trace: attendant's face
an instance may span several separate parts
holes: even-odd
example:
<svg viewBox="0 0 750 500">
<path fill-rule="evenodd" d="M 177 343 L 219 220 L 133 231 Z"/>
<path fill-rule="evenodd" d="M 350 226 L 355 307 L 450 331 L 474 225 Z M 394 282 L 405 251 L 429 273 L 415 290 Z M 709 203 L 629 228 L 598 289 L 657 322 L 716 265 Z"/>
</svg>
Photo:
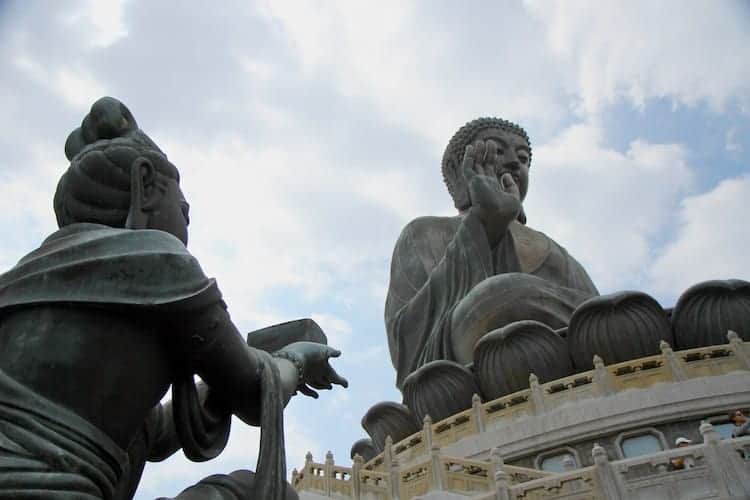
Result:
<svg viewBox="0 0 750 500">
<path fill-rule="evenodd" d="M 742 412 L 738 410 L 738 411 L 735 412 L 733 419 L 734 424 L 738 426 L 742 425 L 743 424 L 747 421 L 747 419 Z"/>
<path fill-rule="evenodd" d="M 498 147 L 497 152 L 496 173 L 498 180 L 506 173 L 510 173 L 519 189 L 521 200 L 525 199 L 528 190 L 529 178 L 529 171 L 530 149 L 528 142 L 522 137 L 514 133 L 499 129 L 493 128 L 482 130 L 475 138 L 475 140 L 484 141 L 491 140 L 496 143 Z"/>
<path fill-rule="evenodd" d="M 169 233 L 180 239 L 186 246 L 188 241 L 189 206 L 185 199 L 177 181 L 173 179 L 165 177 L 167 186 L 158 206 L 150 213 L 149 217 L 148 228 L 161 230 Z"/>
</svg>

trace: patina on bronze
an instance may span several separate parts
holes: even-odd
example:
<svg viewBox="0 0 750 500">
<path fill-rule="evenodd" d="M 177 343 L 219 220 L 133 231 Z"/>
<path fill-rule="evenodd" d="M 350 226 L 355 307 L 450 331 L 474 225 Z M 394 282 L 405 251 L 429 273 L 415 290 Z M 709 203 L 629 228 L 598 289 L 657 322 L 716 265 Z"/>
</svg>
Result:
<svg viewBox="0 0 750 500">
<path fill-rule="evenodd" d="M 391 358 L 397 373 L 397 387 L 402 388 L 406 377 L 427 362 L 443 359 L 466 365 L 472 363 L 474 347 L 485 334 L 516 321 L 537 320 L 556 330 L 565 327 L 577 305 L 598 292 L 585 270 L 564 248 L 542 233 L 528 227 L 522 205 L 528 190 L 531 150 L 527 134 L 518 125 L 496 118 L 479 118 L 465 125 L 452 138 L 443 156 L 443 174 L 459 214 L 452 217 L 421 217 L 409 223 L 399 237 L 392 258 L 390 283 L 385 310 L 385 317 Z"/>
<path fill-rule="evenodd" d="M 250 425 L 262 425 L 258 472 L 242 471 L 208 477 L 175 498 L 290 499 L 297 497 L 285 482 L 282 408 L 297 390 L 317 398 L 316 389 L 330 389 L 333 384 L 348 385 L 328 363 L 341 352 L 327 346 L 325 336 L 311 319 L 288 323 L 242 337 L 231 320 L 216 282 L 208 278 L 187 248 L 188 205 L 180 189 L 178 170 L 138 126 L 129 110 L 114 98 L 101 98 L 67 140 L 65 150 L 71 165 L 60 181 L 53 201 L 59 229 L 0 279 L 0 498 L 39 498 L 122 499 L 132 497 L 146 460 L 161 460 L 182 449 L 192 461 L 215 458 L 226 445 L 232 413 Z M 162 406 L 159 401 L 172 386 L 172 402 Z M 206 382 L 196 385 L 192 377 L 197 374 Z"/>
</svg>

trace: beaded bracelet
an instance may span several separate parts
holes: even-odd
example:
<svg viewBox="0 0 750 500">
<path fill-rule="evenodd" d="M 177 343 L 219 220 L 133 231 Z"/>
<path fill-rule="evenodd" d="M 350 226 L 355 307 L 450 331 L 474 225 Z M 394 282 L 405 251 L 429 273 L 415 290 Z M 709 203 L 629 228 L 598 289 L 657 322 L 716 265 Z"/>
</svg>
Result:
<svg viewBox="0 0 750 500">
<path fill-rule="evenodd" d="M 297 386 L 302 385 L 303 381 L 303 371 L 304 369 L 302 361 L 296 354 L 284 350 L 280 350 L 273 353 L 272 354 L 273 357 L 278 358 L 285 359 L 289 361 L 294 365 L 297 370 L 298 374 L 298 381 Z"/>
</svg>

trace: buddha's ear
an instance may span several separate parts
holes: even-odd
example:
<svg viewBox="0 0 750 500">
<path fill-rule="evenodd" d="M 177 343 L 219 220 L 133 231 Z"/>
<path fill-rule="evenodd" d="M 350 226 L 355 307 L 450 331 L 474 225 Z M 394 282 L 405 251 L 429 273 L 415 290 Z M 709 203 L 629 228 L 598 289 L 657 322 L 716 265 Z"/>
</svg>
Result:
<svg viewBox="0 0 750 500">
<path fill-rule="evenodd" d="M 526 225 L 527 220 L 523 206 L 521 206 L 521 208 L 517 217 L 517 221 L 522 225 Z"/>
<path fill-rule="evenodd" d="M 157 179 L 158 173 L 152 162 L 143 157 L 139 157 L 133 163 L 130 170 L 131 179 L 130 180 L 131 198 L 130 205 L 125 227 L 129 229 L 142 229 L 147 228 L 149 217 L 149 212 L 153 211 L 160 203 L 163 196 L 163 190 L 157 188 Z"/>
</svg>

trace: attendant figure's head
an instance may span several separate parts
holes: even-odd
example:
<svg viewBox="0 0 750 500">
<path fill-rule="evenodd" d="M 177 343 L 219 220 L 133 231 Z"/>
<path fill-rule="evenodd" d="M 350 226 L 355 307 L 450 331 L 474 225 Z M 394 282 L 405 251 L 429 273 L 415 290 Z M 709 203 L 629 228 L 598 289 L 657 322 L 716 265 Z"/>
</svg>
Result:
<svg viewBox="0 0 750 500">
<path fill-rule="evenodd" d="M 740 426 L 744 424 L 747 420 L 747 418 L 742 411 L 738 409 L 739 410 L 734 410 L 729 412 L 728 417 L 730 422 L 732 422 L 736 426 Z"/>
<path fill-rule="evenodd" d="M 93 105 L 82 126 L 71 133 L 66 144 L 66 154 L 71 162 L 69 168 L 59 181 L 54 200 L 54 207 L 59 228 L 75 223 L 96 223 L 118 228 L 163 230 L 175 236 L 187 245 L 188 206 L 180 189 L 178 170 L 145 134 L 137 126 L 130 111 L 120 102 L 112 98 L 102 98 Z"/>
<path fill-rule="evenodd" d="M 465 150 L 468 145 L 474 145 L 479 141 L 491 141 L 497 145 L 496 161 L 494 167 L 498 180 L 506 173 L 511 174 L 520 192 L 522 201 L 528 192 L 528 174 L 531 158 L 531 150 L 530 143 L 527 133 L 520 126 L 508 121 L 497 118 L 478 118 L 468 123 L 459 129 L 451 139 L 443 155 L 442 168 L 444 179 L 456 207 L 460 212 L 469 208 L 470 202 L 467 188 L 461 171 Z"/>
</svg>

